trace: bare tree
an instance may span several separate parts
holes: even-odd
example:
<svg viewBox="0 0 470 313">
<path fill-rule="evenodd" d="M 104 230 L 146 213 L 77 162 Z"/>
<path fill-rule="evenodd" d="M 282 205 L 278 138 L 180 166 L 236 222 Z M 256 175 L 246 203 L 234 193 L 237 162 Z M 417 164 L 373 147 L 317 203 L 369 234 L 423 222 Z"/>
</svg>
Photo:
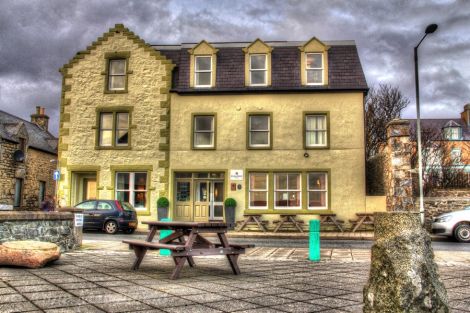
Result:
<svg viewBox="0 0 470 313">
<path fill-rule="evenodd" d="M 381 148 L 386 142 L 386 125 L 392 120 L 400 117 L 402 111 L 409 103 L 409 99 L 404 96 L 397 87 L 386 84 L 381 84 L 376 88 L 371 88 L 365 100 L 365 117 L 366 139 L 366 158 L 369 159 L 379 153 Z"/>
</svg>

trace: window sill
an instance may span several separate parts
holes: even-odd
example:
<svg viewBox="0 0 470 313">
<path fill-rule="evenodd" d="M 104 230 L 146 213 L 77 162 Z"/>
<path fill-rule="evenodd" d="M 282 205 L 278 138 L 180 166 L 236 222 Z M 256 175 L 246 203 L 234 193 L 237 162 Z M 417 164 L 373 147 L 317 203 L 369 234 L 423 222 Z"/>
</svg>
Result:
<svg viewBox="0 0 470 313">
<path fill-rule="evenodd" d="M 132 147 L 130 146 L 112 146 L 108 147 L 100 146 L 95 146 L 95 150 L 132 150 Z"/>
<path fill-rule="evenodd" d="M 127 88 L 126 90 L 106 90 L 105 89 L 104 94 L 123 94 L 128 93 L 128 92 Z"/>
<path fill-rule="evenodd" d="M 272 146 L 260 147 L 247 146 L 247 150 L 272 150 Z"/>
<path fill-rule="evenodd" d="M 309 209 L 310 210 L 302 209 L 247 209 L 242 212 L 245 214 L 289 214 L 308 215 L 329 214 L 336 213 L 331 210 L 327 209 L 315 209 L 317 210 Z"/>
<path fill-rule="evenodd" d="M 195 150 L 216 150 L 216 148 L 214 147 L 193 147 L 190 149 Z"/>
<path fill-rule="evenodd" d="M 304 149 L 307 150 L 329 150 L 330 148 L 330 146 L 328 145 L 324 146 L 304 146 Z"/>
</svg>

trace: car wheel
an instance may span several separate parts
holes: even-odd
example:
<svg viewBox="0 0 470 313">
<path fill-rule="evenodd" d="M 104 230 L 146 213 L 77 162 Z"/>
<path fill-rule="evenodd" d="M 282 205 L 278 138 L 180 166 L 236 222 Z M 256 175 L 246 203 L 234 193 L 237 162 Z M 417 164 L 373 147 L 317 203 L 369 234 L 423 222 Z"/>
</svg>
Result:
<svg viewBox="0 0 470 313">
<path fill-rule="evenodd" d="M 455 228 L 454 235 L 458 242 L 470 242 L 470 225 L 468 224 L 460 224 Z"/>
<path fill-rule="evenodd" d="M 129 228 L 125 230 L 124 233 L 129 234 L 133 234 L 134 233 L 136 229 L 132 228 Z"/>
<path fill-rule="evenodd" d="M 106 233 L 111 234 L 116 234 L 118 230 L 118 226 L 116 222 L 114 221 L 109 221 L 105 223 L 104 229 Z"/>
</svg>

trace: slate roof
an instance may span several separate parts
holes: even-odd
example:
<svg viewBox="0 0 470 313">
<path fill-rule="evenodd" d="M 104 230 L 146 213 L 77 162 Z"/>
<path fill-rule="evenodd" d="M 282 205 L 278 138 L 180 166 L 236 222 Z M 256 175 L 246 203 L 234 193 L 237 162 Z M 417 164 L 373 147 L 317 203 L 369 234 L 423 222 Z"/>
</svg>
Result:
<svg viewBox="0 0 470 313">
<path fill-rule="evenodd" d="M 284 92 L 293 91 L 299 92 L 306 91 L 329 91 L 354 90 L 367 92 L 368 88 L 365 77 L 354 41 L 340 41 L 324 42 L 331 47 L 328 51 L 328 64 L 329 86 L 301 86 L 300 52 L 299 47 L 304 43 L 283 41 L 285 42 L 265 42 L 272 47 L 272 85 L 268 87 L 245 87 L 245 58 L 242 48 L 248 46 L 250 42 L 236 43 L 210 43 L 217 49 L 216 86 L 210 89 L 190 88 L 189 82 L 190 68 L 190 55 L 187 51 L 197 44 L 165 45 L 152 45 L 155 49 L 159 51 L 176 65 L 173 74 L 172 91 L 180 93 L 236 92 L 263 91 L 267 92 L 280 91 Z"/>
<path fill-rule="evenodd" d="M 17 135 L 17 132 L 21 126 L 23 124 L 28 134 L 28 145 L 32 148 L 54 154 L 57 154 L 58 139 L 48 132 L 44 130 L 35 124 L 13 115 L 4 111 L 0 110 L 0 137 L 7 140 L 18 143 L 19 139 Z"/>
<path fill-rule="evenodd" d="M 470 127 L 466 124 L 464 120 L 459 118 L 454 118 L 450 119 L 421 119 L 421 129 L 423 130 L 427 128 L 429 129 L 433 129 L 437 132 L 441 132 L 442 134 L 442 129 L 449 126 L 454 127 L 458 125 L 462 128 L 462 140 L 466 141 L 470 141 Z M 411 133 L 415 133 L 416 125 L 416 119 L 408 119 L 410 122 Z"/>
</svg>

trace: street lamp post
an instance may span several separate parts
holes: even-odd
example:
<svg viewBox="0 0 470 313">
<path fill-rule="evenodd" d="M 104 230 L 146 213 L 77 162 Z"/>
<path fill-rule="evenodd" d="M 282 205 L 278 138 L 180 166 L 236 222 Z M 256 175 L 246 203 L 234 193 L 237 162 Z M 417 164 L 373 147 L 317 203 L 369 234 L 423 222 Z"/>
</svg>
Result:
<svg viewBox="0 0 470 313">
<path fill-rule="evenodd" d="M 418 49 L 420 45 L 427 35 L 433 33 L 437 30 L 438 26 L 437 24 L 431 24 L 426 27 L 424 36 L 414 48 L 414 54 L 415 76 L 416 100 L 417 121 L 416 122 L 417 143 L 418 153 L 418 167 L 419 193 L 420 213 L 421 223 L 424 224 L 424 213 L 423 190 L 423 180 L 422 157 L 421 136 L 420 113 L 419 83 L 418 64 Z"/>
</svg>

